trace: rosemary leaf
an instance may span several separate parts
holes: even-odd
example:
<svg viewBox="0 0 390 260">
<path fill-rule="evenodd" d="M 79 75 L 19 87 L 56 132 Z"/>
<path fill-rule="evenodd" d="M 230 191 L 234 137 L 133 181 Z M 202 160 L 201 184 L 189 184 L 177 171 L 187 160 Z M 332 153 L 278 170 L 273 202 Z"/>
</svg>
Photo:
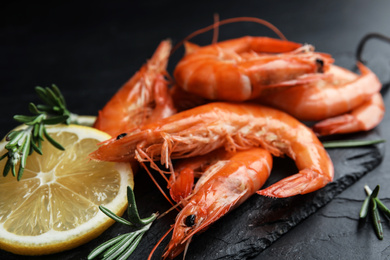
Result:
<svg viewBox="0 0 390 260">
<path fill-rule="evenodd" d="M 40 124 L 35 124 L 33 127 L 33 138 L 37 138 L 39 133 L 39 128 Z"/>
<path fill-rule="evenodd" d="M 3 175 L 5 178 L 8 174 L 8 173 L 11 169 L 11 161 L 8 157 L 8 159 L 3 170 Z"/>
<path fill-rule="evenodd" d="M 58 98 L 60 102 L 60 105 L 65 108 L 66 106 L 66 102 L 64 97 L 57 86 L 54 83 L 52 86 L 53 93 L 54 92 Z"/>
<path fill-rule="evenodd" d="M 43 137 L 42 136 L 38 136 L 40 137 L 35 141 L 37 141 L 37 145 L 40 150 L 42 150 L 42 141 L 44 141 Z"/>
<path fill-rule="evenodd" d="M 1 156 L 0 157 L 0 161 L 8 157 L 8 153 L 6 153 Z"/>
<path fill-rule="evenodd" d="M 375 199 L 377 206 L 380 210 L 386 217 L 390 218 L 390 210 L 377 198 L 375 198 Z"/>
<path fill-rule="evenodd" d="M 88 255 L 87 259 L 90 260 L 91 260 L 103 253 L 103 252 L 111 246 L 115 244 L 119 241 L 123 239 L 128 234 L 123 234 L 121 235 L 116 237 L 109 240 L 97 247 Z"/>
<path fill-rule="evenodd" d="M 41 148 L 37 146 L 34 142 L 31 142 L 31 146 L 35 152 L 36 151 L 38 154 L 42 155 L 43 154 Z"/>
<path fill-rule="evenodd" d="M 326 148 L 336 148 L 355 147 L 372 145 L 385 142 L 385 140 L 383 139 L 379 139 L 377 140 L 352 140 L 344 141 L 331 141 L 323 142 L 323 146 Z"/>
<path fill-rule="evenodd" d="M 383 238 L 383 230 L 382 225 L 380 219 L 379 212 L 377 207 L 376 200 L 373 198 L 371 198 L 372 208 L 372 215 L 374 228 L 377 236 L 381 241 Z"/>
<path fill-rule="evenodd" d="M 59 103 L 60 102 L 58 98 L 50 88 L 46 87 L 46 89 L 45 87 L 46 93 L 49 99 L 52 101 L 53 107 Z"/>
<path fill-rule="evenodd" d="M 38 143 L 40 139 L 42 142 L 44 139 L 43 140 L 44 131 L 45 127 L 43 123 L 40 123 L 39 125 L 38 136 L 39 138 L 37 139 Z M 39 142 L 38 146 L 39 147 L 41 148 L 41 146 Z"/>
<path fill-rule="evenodd" d="M 156 216 L 149 218 L 145 219 L 141 219 L 138 212 L 134 194 L 132 189 L 128 186 L 127 191 L 127 197 L 129 205 L 127 211 L 130 222 L 137 226 L 141 226 L 146 225 L 153 221 L 156 217 Z"/>
<path fill-rule="evenodd" d="M 13 137 L 8 143 L 5 147 L 7 150 L 11 150 L 15 145 L 17 145 L 18 142 L 23 136 L 24 135 L 22 130 L 18 131 L 14 131 L 16 132 L 12 135 Z"/>
<path fill-rule="evenodd" d="M 16 164 L 14 163 L 11 163 L 11 172 L 14 177 L 16 177 Z M 12 158 L 11 161 L 12 162 Z"/>
<path fill-rule="evenodd" d="M 13 131 L 9 133 L 8 133 L 6 137 L 6 141 L 11 141 L 14 137 L 15 139 L 15 136 L 20 132 L 18 131 Z"/>
<path fill-rule="evenodd" d="M 367 218 L 366 217 L 368 212 L 370 201 L 370 196 L 367 196 L 363 203 L 363 204 L 361 208 L 360 213 L 359 215 L 361 219 Z"/>
<path fill-rule="evenodd" d="M 47 119 L 44 119 L 43 122 L 45 124 L 51 125 L 58 124 L 65 122 L 68 118 L 70 116 L 54 116 L 56 117 L 51 117 Z"/>
<path fill-rule="evenodd" d="M 24 145 L 26 142 L 27 136 L 30 134 L 26 131 L 22 131 L 22 136 L 18 141 L 16 145 L 18 151 L 21 151 L 22 150 Z"/>
<path fill-rule="evenodd" d="M 377 185 L 370 195 L 372 198 L 377 198 L 379 191 L 380 187 L 381 186 Z"/>
<path fill-rule="evenodd" d="M 43 112 L 39 111 L 39 110 L 36 105 L 30 102 L 28 107 L 30 112 L 34 114 L 40 114 Z"/>
<path fill-rule="evenodd" d="M 116 215 L 108 209 L 103 206 L 99 206 L 99 209 L 105 214 L 109 217 L 116 221 L 117 222 L 130 226 L 133 226 L 133 224 L 125 219 L 122 218 Z"/>
<path fill-rule="evenodd" d="M 45 116 L 44 114 L 41 114 L 37 116 L 36 115 L 35 119 L 29 122 L 25 122 L 26 125 L 32 125 L 41 123 Z"/>
<path fill-rule="evenodd" d="M 106 260 L 113 259 L 118 255 L 123 252 L 128 245 L 133 241 L 137 234 L 135 233 L 129 233 L 122 239 L 112 247 L 106 251 L 103 255 L 103 259 Z"/>
<path fill-rule="evenodd" d="M 108 241 L 99 246 L 95 249 L 88 255 L 88 259 L 92 259 L 103 254 L 103 259 L 127 259 L 132 253 L 138 245 L 140 241 L 145 233 L 151 227 L 153 220 L 157 219 L 157 214 L 152 214 L 149 218 L 140 219 L 138 215 L 138 211 L 136 207 L 134 194 L 131 188 L 128 185 L 127 191 L 129 208 L 128 209 L 128 213 L 133 214 L 136 212 L 138 217 L 136 220 L 139 222 L 144 222 L 148 221 L 148 224 L 145 225 L 141 224 L 138 230 L 122 235 L 114 239 Z M 106 208 L 102 206 L 98 207 L 108 216 L 113 219 L 120 223 L 127 225 L 132 225 L 136 224 L 130 220 L 130 222 L 124 219 L 119 217 Z"/>
<path fill-rule="evenodd" d="M 45 127 L 43 127 L 43 132 L 47 140 L 55 147 L 60 150 L 65 150 L 65 148 L 54 140 L 47 132 Z"/>
<path fill-rule="evenodd" d="M 26 134 L 26 136 L 24 144 L 23 143 L 21 147 L 22 149 L 22 155 L 20 167 L 25 167 L 28 154 L 29 154 L 31 141 L 31 132 L 30 134 Z"/>
<path fill-rule="evenodd" d="M 142 238 L 144 234 L 145 233 L 141 233 L 141 234 L 137 236 L 137 237 L 133 242 L 130 247 L 129 247 L 116 259 L 119 260 L 123 260 L 128 259 L 128 258 L 134 251 L 138 245 Z"/>
<path fill-rule="evenodd" d="M 53 106 L 51 106 L 43 104 L 38 104 L 37 107 L 40 111 L 47 112 L 51 112 L 53 108 Z"/>
<path fill-rule="evenodd" d="M 26 168 L 19 166 L 19 169 L 17 175 L 17 180 L 20 181 L 23 175 L 24 169 Z"/>
<path fill-rule="evenodd" d="M 19 115 L 15 115 L 13 118 L 17 121 L 21 123 L 25 123 L 30 122 L 36 119 L 37 116 L 29 116 Z"/>
<path fill-rule="evenodd" d="M 43 101 L 48 105 L 52 106 L 55 105 L 52 101 L 48 96 L 45 89 L 39 86 L 38 85 L 35 89 L 36 92 L 41 99 Z"/>
</svg>

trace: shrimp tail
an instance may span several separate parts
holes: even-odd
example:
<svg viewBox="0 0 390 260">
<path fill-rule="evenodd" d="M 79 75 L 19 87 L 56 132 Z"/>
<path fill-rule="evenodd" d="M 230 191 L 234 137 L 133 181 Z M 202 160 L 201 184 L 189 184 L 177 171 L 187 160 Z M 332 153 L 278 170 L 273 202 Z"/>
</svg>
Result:
<svg viewBox="0 0 390 260">
<path fill-rule="evenodd" d="M 257 194 L 269 197 L 276 198 L 284 198 L 292 196 L 299 194 L 306 194 L 317 190 L 323 187 L 332 180 L 327 179 L 322 176 L 316 172 L 312 170 L 308 169 L 304 169 L 298 173 L 284 179 L 262 190 L 257 191 Z"/>
<path fill-rule="evenodd" d="M 350 133 L 354 132 L 371 130 L 379 124 L 383 118 L 385 110 L 383 99 L 379 92 L 374 94 L 371 98 L 360 106 L 355 109 L 353 109 L 350 113 L 326 119 L 318 123 L 313 126 L 313 131 L 319 135 L 323 136 L 325 135 Z"/>
</svg>

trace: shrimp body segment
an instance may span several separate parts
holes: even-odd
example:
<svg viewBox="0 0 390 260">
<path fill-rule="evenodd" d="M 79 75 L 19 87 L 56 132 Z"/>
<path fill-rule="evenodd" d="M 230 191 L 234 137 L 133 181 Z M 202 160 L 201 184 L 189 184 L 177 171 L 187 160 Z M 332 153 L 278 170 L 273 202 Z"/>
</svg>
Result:
<svg viewBox="0 0 390 260">
<path fill-rule="evenodd" d="M 221 103 L 211 103 L 178 113 L 172 116 L 151 124 L 145 125 L 135 129 L 119 140 L 115 138 L 106 141 L 94 152 L 90 154 L 90 158 L 98 160 L 113 161 L 127 161 L 135 158 L 139 161 L 149 161 L 160 160 L 163 165 L 171 167 L 171 159 L 187 158 L 206 154 L 223 146 L 227 151 L 243 150 L 255 147 L 262 147 L 276 156 L 286 155 L 293 159 L 299 169 L 299 173 L 295 174 L 291 182 L 282 180 L 260 192 L 264 195 L 274 197 L 287 197 L 299 194 L 303 194 L 317 190 L 333 180 L 333 165 L 327 153 L 322 144 L 311 130 L 297 120 L 285 113 L 271 108 L 254 104 Z"/>
<path fill-rule="evenodd" d="M 258 97 L 265 87 L 288 86 L 311 81 L 319 77 L 318 73 L 327 70 L 328 66 L 334 60 L 328 55 L 314 52 L 312 47 L 308 45 L 302 46 L 296 43 L 264 37 L 252 37 L 249 36 L 217 43 L 208 46 L 192 49 L 177 65 L 174 72 L 176 83 L 185 90 L 189 92 L 211 100 L 244 101 Z"/>
<path fill-rule="evenodd" d="M 325 73 L 325 77 L 317 81 L 306 84 L 296 86 L 282 89 L 268 89 L 264 91 L 262 96 L 259 98 L 259 102 L 282 110 L 292 115 L 299 120 L 314 121 L 322 120 L 349 112 L 369 100 L 371 96 L 379 92 L 382 86 L 379 80 L 375 74 L 360 62 L 357 65 L 361 72 L 360 76 L 346 69 L 333 65 L 330 66 L 329 70 Z"/>
<path fill-rule="evenodd" d="M 380 123 L 384 116 L 385 110 L 383 99 L 379 91 L 378 93 L 374 94 L 371 98 L 358 107 L 354 109 L 349 113 L 334 117 L 326 119 L 318 123 L 313 126 L 313 130 L 319 135 L 343 134 L 370 130 L 377 126 Z"/>
<path fill-rule="evenodd" d="M 129 129 L 151 121 L 169 116 L 176 112 L 172 101 L 168 91 L 168 84 L 164 77 L 167 74 L 166 69 L 171 48 L 171 42 L 167 40 L 161 42 L 151 59 L 147 61 L 135 75 L 128 80 L 109 101 L 99 113 L 96 121 L 94 127 L 108 133 L 113 136 L 125 132 Z"/>
<path fill-rule="evenodd" d="M 270 153 L 263 149 L 259 148 L 250 148 L 252 149 L 230 153 L 223 151 L 223 159 L 212 165 L 205 171 L 197 183 L 194 189 L 193 195 L 186 204 L 176 218 L 172 237 L 162 258 L 174 258 L 182 252 L 190 241 L 194 234 L 204 230 L 210 225 L 243 202 L 252 195 L 263 185 L 269 176 L 272 166 L 272 157 Z"/>
</svg>

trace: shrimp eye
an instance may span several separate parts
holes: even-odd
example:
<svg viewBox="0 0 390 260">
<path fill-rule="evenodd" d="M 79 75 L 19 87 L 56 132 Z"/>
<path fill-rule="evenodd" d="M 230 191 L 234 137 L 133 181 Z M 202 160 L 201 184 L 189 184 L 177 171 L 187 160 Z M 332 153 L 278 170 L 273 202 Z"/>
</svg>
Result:
<svg viewBox="0 0 390 260">
<path fill-rule="evenodd" d="M 321 59 L 316 59 L 316 62 L 318 66 L 318 72 L 322 73 L 323 71 L 324 61 Z"/>
<path fill-rule="evenodd" d="M 121 133 L 123 134 L 119 134 L 116 138 L 116 140 L 118 140 L 126 136 L 128 134 L 126 133 Z"/>
<path fill-rule="evenodd" d="M 192 227 L 195 223 L 196 215 L 192 214 L 193 215 L 188 215 L 185 220 L 185 222 L 184 222 L 187 227 Z"/>
</svg>

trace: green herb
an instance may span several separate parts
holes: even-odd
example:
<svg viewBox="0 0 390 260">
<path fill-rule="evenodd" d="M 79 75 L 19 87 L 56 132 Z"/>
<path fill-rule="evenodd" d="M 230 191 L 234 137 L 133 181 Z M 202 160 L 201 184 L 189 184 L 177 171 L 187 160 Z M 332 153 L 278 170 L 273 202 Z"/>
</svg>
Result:
<svg viewBox="0 0 390 260">
<path fill-rule="evenodd" d="M 105 259 L 127 259 L 133 252 L 138 245 L 143 236 L 150 227 L 155 219 L 156 219 L 158 214 L 154 213 L 150 217 L 142 219 L 139 216 L 137 208 L 135 201 L 135 197 L 132 190 L 129 186 L 127 189 L 127 196 L 129 205 L 127 210 L 129 221 L 118 216 L 106 208 L 102 206 L 99 207 L 101 211 L 114 220 L 120 223 L 128 226 L 132 226 L 136 227 L 136 230 L 129 233 L 118 236 L 107 241 L 96 248 L 88 255 L 88 259 L 93 259 L 99 256 Z"/>
<path fill-rule="evenodd" d="M 381 139 L 377 139 L 379 140 L 352 140 L 344 141 L 346 140 L 340 141 L 329 141 L 323 142 L 323 146 L 326 148 L 335 148 L 354 147 L 365 146 L 372 145 L 385 142 L 385 140 Z"/>
<path fill-rule="evenodd" d="M 379 214 L 378 207 L 377 209 L 377 204 L 374 198 L 371 198 L 372 210 L 372 219 L 374 227 L 377 236 L 381 241 L 383 238 L 383 230 L 380 219 Z"/>
<path fill-rule="evenodd" d="M 383 238 L 383 230 L 380 218 L 379 211 L 380 211 L 385 215 L 390 218 L 390 210 L 382 203 L 378 197 L 377 198 L 379 191 L 380 187 L 381 186 L 377 185 L 373 192 L 367 185 L 364 186 L 365 190 L 367 194 L 368 195 L 363 204 L 360 213 L 360 218 L 362 219 L 366 218 L 367 214 L 369 210 L 371 211 L 372 221 L 372 223 L 378 239 L 382 240 Z"/>
<path fill-rule="evenodd" d="M 40 154 L 42 154 L 41 147 L 45 137 L 52 145 L 61 150 L 65 149 L 48 134 L 45 126 L 54 124 L 65 123 L 69 124 L 69 118 L 71 114 L 66 108 L 65 100 L 57 86 L 54 85 L 50 88 L 35 87 L 35 89 L 37 94 L 44 103 L 36 105 L 32 103 L 29 104 L 29 111 L 33 114 L 32 116 L 18 115 L 13 116 L 15 120 L 25 125 L 25 127 L 18 130 L 11 131 L 6 137 L 7 144 L 4 147 L 9 151 L 1 156 L 0 160 L 7 159 L 3 172 L 4 177 L 8 175 L 9 171 L 20 180 L 23 174 L 26 163 L 27 157 L 35 151 Z M 18 163 L 20 163 L 18 171 L 15 170 Z"/>
</svg>

